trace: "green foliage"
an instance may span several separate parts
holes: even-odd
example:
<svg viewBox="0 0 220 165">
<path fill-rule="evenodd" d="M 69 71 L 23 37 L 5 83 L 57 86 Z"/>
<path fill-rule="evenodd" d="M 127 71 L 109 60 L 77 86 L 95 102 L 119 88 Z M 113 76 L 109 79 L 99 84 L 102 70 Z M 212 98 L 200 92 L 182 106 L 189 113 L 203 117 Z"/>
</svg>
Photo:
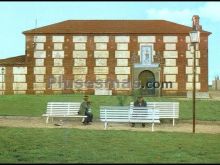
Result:
<svg viewBox="0 0 220 165">
<path fill-rule="evenodd" d="M 141 96 L 141 89 L 135 89 L 134 91 L 133 89 L 131 96 L 133 100 L 137 100 L 138 96 Z"/>
<path fill-rule="evenodd" d="M 118 104 L 119 106 L 123 106 L 127 104 L 128 96 L 126 95 L 119 95 L 117 96 Z"/>
</svg>

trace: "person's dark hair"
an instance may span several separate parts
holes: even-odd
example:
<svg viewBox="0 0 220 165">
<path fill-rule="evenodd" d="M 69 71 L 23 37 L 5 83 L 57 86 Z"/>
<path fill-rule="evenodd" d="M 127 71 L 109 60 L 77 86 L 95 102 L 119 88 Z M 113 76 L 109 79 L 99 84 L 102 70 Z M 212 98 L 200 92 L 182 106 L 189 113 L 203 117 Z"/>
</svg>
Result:
<svg viewBox="0 0 220 165">
<path fill-rule="evenodd" d="M 86 94 L 83 99 L 85 100 L 89 100 L 87 99 L 89 98 Z"/>
</svg>

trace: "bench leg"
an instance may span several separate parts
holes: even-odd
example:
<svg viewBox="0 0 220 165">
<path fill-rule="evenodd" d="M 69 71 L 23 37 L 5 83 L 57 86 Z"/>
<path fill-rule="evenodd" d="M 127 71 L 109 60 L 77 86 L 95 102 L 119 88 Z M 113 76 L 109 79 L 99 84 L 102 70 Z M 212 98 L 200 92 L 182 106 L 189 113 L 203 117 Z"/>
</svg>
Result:
<svg viewBox="0 0 220 165">
<path fill-rule="evenodd" d="M 107 127 L 108 123 L 106 122 L 105 121 L 104 128 L 106 131 Z"/>
<path fill-rule="evenodd" d="M 152 133 L 154 130 L 154 123 L 152 123 Z"/>
<path fill-rule="evenodd" d="M 173 127 L 175 124 L 175 119 L 173 117 Z"/>
<path fill-rule="evenodd" d="M 46 119 L 46 123 L 48 123 L 49 119 L 49 115 Z"/>
</svg>

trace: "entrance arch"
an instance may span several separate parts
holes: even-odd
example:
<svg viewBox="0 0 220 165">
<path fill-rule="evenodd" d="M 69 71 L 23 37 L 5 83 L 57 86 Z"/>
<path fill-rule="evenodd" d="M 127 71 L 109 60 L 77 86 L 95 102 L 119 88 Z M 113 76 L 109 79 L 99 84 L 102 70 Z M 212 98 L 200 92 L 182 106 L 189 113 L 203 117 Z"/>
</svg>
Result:
<svg viewBox="0 0 220 165">
<path fill-rule="evenodd" d="M 155 82 L 155 77 L 154 73 L 148 70 L 145 70 L 141 72 L 138 77 L 139 80 L 141 85 L 141 91 L 143 95 L 155 95 L 155 88 L 154 88 L 152 83 Z M 149 83 L 151 84 L 149 87 Z"/>
</svg>

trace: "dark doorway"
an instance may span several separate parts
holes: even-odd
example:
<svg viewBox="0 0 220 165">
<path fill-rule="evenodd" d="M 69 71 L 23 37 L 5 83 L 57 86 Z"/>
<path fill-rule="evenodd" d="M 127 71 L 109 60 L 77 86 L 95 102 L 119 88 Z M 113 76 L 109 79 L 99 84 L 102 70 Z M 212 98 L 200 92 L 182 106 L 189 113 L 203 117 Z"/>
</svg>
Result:
<svg viewBox="0 0 220 165">
<path fill-rule="evenodd" d="M 143 71 L 139 74 L 138 79 L 140 80 L 141 86 L 141 94 L 144 95 L 155 95 L 155 89 L 153 85 L 153 84 L 155 81 L 155 77 L 153 73 L 154 72 L 148 71 L 150 70 L 147 70 Z"/>
</svg>

